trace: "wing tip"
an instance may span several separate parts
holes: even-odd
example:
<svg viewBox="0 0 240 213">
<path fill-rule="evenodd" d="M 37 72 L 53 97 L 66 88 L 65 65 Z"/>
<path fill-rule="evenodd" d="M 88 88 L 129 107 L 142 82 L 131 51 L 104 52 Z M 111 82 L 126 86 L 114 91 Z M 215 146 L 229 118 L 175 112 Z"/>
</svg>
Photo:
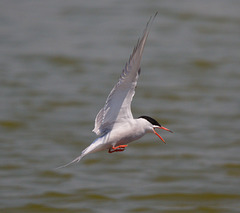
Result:
<svg viewBox="0 0 240 213">
<path fill-rule="evenodd" d="M 141 37 L 138 39 L 137 43 L 134 48 L 129 58 L 128 62 L 129 64 L 132 59 L 139 46 L 143 45 L 141 46 L 143 47 L 141 51 L 142 52 L 147 38 L 150 31 L 151 26 L 154 20 L 158 13 L 158 11 L 156 11 L 154 15 L 150 17 L 149 21 L 148 21 L 146 26 Z"/>
<path fill-rule="evenodd" d="M 150 17 L 150 18 L 144 31 L 143 35 L 148 31 L 149 33 L 148 29 L 150 29 L 151 26 L 154 20 L 158 13 L 158 11 L 156 11 L 154 15 Z M 148 26 L 149 26 L 150 27 L 148 27 Z"/>
</svg>

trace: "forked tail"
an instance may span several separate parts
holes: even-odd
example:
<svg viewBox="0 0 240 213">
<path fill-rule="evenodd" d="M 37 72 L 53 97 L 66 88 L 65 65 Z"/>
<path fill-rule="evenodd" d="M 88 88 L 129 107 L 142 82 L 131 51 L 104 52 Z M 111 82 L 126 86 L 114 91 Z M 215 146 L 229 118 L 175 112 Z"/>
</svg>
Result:
<svg viewBox="0 0 240 213">
<path fill-rule="evenodd" d="M 96 152 L 102 150 L 106 149 L 105 148 L 105 146 L 103 149 L 102 144 L 102 140 L 105 138 L 100 137 L 102 138 L 97 138 L 92 144 L 83 150 L 80 156 L 74 159 L 74 160 L 67 164 L 56 168 L 57 169 L 63 168 L 68 166 L 76 162 L 78 163 L 85 155 Z"/>
<path fill-rule="evenodd" d="M 80 156 L 76 158 L 72 161 L 71 162 L 66 164 L 62 166 L 57 167 L 56 169 L 60 169 L 68 166 L 76 162 L 78 163 L 82 158 L 84 156 L 82 153 Z"/>
</svg>

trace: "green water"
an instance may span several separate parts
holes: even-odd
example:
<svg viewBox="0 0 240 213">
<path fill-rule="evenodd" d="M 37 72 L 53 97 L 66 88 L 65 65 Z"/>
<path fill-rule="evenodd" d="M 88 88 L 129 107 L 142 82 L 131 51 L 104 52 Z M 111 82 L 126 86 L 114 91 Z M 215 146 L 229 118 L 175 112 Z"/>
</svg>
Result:
<svg viewBox="0 0 240 213">
<path fill-rule="evenodd" d="M 1 1 L 0 6 L 0 98 L 0 212 L 7 213 L 35 213 L 115 212 L 214 213 L 238 213 L 240 208 L 240 71 L 240 1 L 133 1 L 129 2 L 115 1 L 52 1 Z M 159 132 L 168 144 L 164 144 L 152 133 L 129 145 L 124 152 L 111 154 L 100 152 L 85 157 L 79 164 L 59 170 L 55 168 L 71 161 L 96 138 L 92 132 L 95 116 L 103 105 L 107 96 L 115 83 L 147 21 L 155 11 L 159 12 L 153 24 L 143 57 L 142 70 L 132 108 L 134 116 L 148 115 L 157 119 L 159 123 L 174 131 L 174 134 Z"/>
</svg>

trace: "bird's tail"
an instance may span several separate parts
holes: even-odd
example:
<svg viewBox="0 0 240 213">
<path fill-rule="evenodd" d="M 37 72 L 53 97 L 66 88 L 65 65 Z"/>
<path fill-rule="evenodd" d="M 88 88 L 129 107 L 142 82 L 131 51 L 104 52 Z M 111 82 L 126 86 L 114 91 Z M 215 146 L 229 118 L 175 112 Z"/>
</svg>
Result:
<svg viewBox="0 0 240 213">
<path fill-rule="evenodd" d="M 72 161 L 71 162 L 64 165 L 56 168 L 56 169 L 60 169 L 68 166 L 76 162 L 77 163 L 86 155 L 92 153 L 102 150 L 101 147 L 102 138 L 99 138 L 97 139 L 89 146 L 83 150 L 80 156 L 76 158 Z"/>
<path fill-rule="evenodd" d="M 68 166 L 76 162 L 77 163 L 81 160 L 84 155 L 85 154 L 81 154 L 80 156 L 76 158 L 72 161 L 71 162 L 66 164 L 62 166 L 57 167 L 56 169 L 60 169 Z"/>
</svg>

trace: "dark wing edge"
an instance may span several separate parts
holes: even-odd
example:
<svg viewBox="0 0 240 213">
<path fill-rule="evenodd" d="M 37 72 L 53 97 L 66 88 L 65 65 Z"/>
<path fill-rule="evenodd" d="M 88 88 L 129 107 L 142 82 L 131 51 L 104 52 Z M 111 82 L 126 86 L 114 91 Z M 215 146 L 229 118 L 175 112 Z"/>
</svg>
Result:
<svg viewBox="0 0 240 213">
<path fill-rule="evenodd" d="M 131 55 L 130 55 L 129 59 L 124 68 L 117 83 L 113 88 L 108 96 L 106 101 L 104 107 L 100 110 L 95 119 L 95 126 L 92 131 L 98 135 L 102 135 L 111 130 L 113 124 L 117 118 L 119 113 L 121 110 L 122 105 L 125 101 L 126 97 L 130 99 L 128 106 L 126 106 L 128 109 L 128 115 L 125 117 L 132 117 L 131 110 L 131 101 L 133 97 L 135 92 L 135 88 L 137 84 L 138 77 L 140 73 L 140 65 L 141 59 L 145 44 L 149 34 L 151 26 L 158 12 L 156 12 L 154 16 L 151 16 L 143 32 L 141 39 L 138 39 L 137 43 L 133 50 Z M 113 109 L 116 112 L 111 112 L 110 105 L 116 95 L 118 95 L 118 100 L 121 103 Z M 121 94 L 117 94 L 117 91 L 121 86 Z M 110 116 L 106 115 L 110 114 Z M 132 71 L 135 70 L 135 72 Z"/>
</svg>

